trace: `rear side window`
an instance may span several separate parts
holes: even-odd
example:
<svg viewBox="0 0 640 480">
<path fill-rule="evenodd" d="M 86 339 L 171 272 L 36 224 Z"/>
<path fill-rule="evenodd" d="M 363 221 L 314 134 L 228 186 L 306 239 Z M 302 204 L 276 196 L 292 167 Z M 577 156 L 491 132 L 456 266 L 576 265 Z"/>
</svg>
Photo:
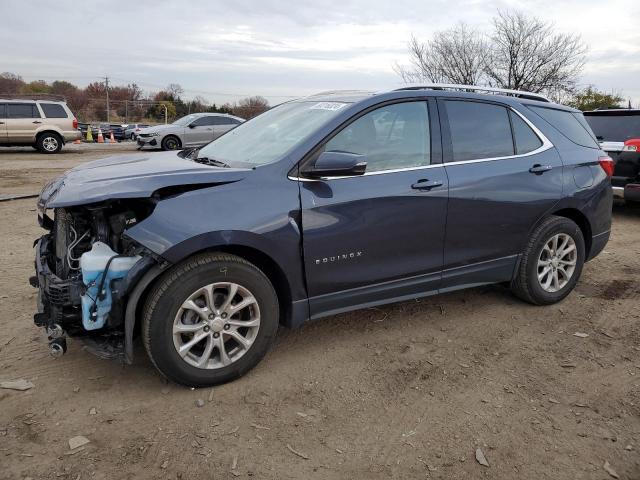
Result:
<svg viewBox="0 0 640 480">
<path fill-rule="evenodd" d="M 542 146 L 542 141 L 520 116 L 510 111 L 511 120 L 516 149 L 516 154 L 525 154 L 535 150 Z"/>
<path fill-rule="evenodd" d="M 578 145 L 594 148 L 599 148 L 598 144 L 589 129 L 576 117 L 583 114 L 575 114 L 571 112 L 543 107 L 529 106 L 529 107 L 554 127 L 567 138 Z"/>
<path fill-rule="evenodd" d="M 230 118 L 226 117 L 212 117 L 213 119 L 213 124 L 216 125 L 229 125 L 233 123 Z"/>
<path fill-rule="evenodd" d="M 35 104 L 31 104 L 9 103 L 7 106 L 7 118 L 13 119 L 36 118 L 40 118 L 40 114 Z"/>
<path fill-rule="evenodd" d="M 68 117 L 67 113 L 62 105 L 58 104 L 53 104 L 41 103 L 40 105 L 43 111 L 46 118 L 66 118 Z"/>
<path fill-rule="evenodd" d="M 514 145 L 508 111 L 505 107 L 486 103 L 466 101 L 446 100 L 446 110 L 450 127 L 453 152 L 453 161 L 460 161 L 510 156 L 514 154 Z"/>
</svg>

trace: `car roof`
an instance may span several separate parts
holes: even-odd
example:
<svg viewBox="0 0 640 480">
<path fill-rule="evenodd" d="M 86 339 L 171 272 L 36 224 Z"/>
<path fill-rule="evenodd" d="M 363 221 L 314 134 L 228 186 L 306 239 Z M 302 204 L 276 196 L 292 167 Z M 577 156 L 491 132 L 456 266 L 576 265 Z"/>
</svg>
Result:
<svg viewBox="0 0 640 480">
<path fill-rule="evenodd" d="M 0 94 L 0 102 L 5 103 L 52 103 L 56 104 L 65 105 L 66 103 L 65 101 L 55 100 L 49 100 L 41 99 L 37 100 L 29 99 L 7 99 L 3 98 Z"/>
<path fill-rule="evenodd" d="M 308 102 L 312 101 L 325 102 L 357 103 L 375 97 L 379 97 L 381 101 L 405 98 L 426 97 L 438 97 L 474 99 L 496 101 L 513 105 L 518 104 L 563 110 L 573 112 L 581 112 L 573 108 L 552 102 L 541 95 L 529 92 L 501 89 L 493 89 L 489 87 L 477 87 L 460 85 L 434 84 L 421 87 L 404 87 L 399 89 L 382 91 L 337 90 L 324 92 L 294 100 L 298 102 Z M 479 91 L 470 91 L 475 88 Z"/>
</svg>

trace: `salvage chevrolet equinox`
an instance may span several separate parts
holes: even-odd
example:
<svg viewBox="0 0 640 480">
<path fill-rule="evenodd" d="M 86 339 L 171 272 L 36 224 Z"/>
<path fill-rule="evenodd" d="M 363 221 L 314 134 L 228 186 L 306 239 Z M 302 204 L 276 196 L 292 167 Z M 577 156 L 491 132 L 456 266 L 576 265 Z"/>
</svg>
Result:
<svg viewBox="0 0 640 480">
<path fill-rule="evenodd" d="M 601 149 L 581 113 L 527 92 L 449 85 L 425 85 L 383 93 L 329 92 L 282 104 L 241 125 L 203 147 L 179 152 L 145 153 L 107 158 L 80 165 L 45 186 L 38 201 L 39 223 L 50 232 L 36 241 L 36 274 L 30 282 L 39 289 L 36 324 L 46 328 L 54 356 L 66 352 L 66 335 L 81 338 L 88 350 L 103 357 L 133 361 L 133 338 L 140 337 L 153 364 L 169 380 L 196 387 L 215 385 L 241 376 L 260 361 L 274 340 L 279 323 L 293 328 L 313 319 L 351 310 L 492 283 L 507 284 L 520 299 L 536 305 L 552 304 L 569 295 L 579 279 L 584 263 L 600 253 L 610 238 L 613 162 Z"/>
</svg>

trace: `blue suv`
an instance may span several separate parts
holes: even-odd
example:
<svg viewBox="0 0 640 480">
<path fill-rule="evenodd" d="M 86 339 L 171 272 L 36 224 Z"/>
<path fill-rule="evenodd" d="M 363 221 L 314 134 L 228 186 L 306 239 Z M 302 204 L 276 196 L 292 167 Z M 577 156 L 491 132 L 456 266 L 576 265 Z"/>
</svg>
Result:
<svg viewBox="0 0 640 480">
<path fill-rule="evenodd" d="M 50 231 L 36 242 L 36 274 L 30 282 L 40 289 L 35 323 L 47 329 L 52 355 L 66 352 L 66 335 L 79 337 L 93 353 L 132 362 L 134 337 L 141 336 L 152 363 L 170 380 L 192 386 L 208 386 L 235 379 L 257 364 L 273 343 L 279 323 L 293 328 L 313 319 L 351 310 L 493 283 L 509 284 L 514 294 L 530 304 L 547 305 L 563 300 L 577 284 L 584 263 L 600 253 L 609 239 L 611 224 L 613 162 L 601 149 L 581 113 L 526 92 L 453 85 L 425 85 L 382 93 L 330 92 L 278 105 L 199 149 L 150 154 L 145 152 L 88 162 L 69 171 L 43 188 L 38 204 L 40 224 Z"/>
</svg>

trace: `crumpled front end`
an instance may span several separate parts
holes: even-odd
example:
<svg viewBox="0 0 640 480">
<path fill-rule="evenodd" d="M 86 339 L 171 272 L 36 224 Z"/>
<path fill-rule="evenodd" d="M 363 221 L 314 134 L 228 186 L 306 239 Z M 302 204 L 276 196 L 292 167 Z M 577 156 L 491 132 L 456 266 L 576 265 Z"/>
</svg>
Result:
<svg viewBox="0 0 640 480">
<path fill-rule="evenodd" d="M 149 201 L 117 201 L 68 208 L 40 209 L 39 218 L 40 225 L 50 231 L 35 242 L 35 276 L 31 277 L 30 283 L 38 289 L 38 311 L 34 316 L 35 325 L 46 328 L 50 343 L 50 351 L 55 356 L 61 356 L 66 350 L 66 336 L 81 337 L 88 350 L 104 358 L 122 357 L 124 347 L 124 314 L 129 293 L 145 272 L 158 263 L 158 258 L 151 252 L 127 238 L 124 232 L 152 212 L 153 206 Z"/>
</svg>

